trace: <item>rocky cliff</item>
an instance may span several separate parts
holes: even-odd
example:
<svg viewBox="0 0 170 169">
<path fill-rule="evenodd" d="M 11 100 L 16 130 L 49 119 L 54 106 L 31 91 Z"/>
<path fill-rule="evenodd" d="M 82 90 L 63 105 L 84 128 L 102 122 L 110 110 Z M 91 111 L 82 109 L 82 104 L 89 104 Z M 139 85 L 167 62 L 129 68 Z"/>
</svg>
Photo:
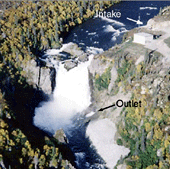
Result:
<svg viewBox="0 0 170 169">
<path fill-rule="evenodd" d="M 169 68 L 170 62 L 169 58 L 170 50 L 165 43 L 166 38 L 170 37 L 169 27 L 170 21 L 168 20 L 163 20 L 159 23 L 157 19 L 152 19 L 148 21 L 147 26 L 141 27 L 130 31 L 125 35 L 127 36 L 126 41 L 119 45 L 115 46 L 109 50 L 95 56 L 94 57 L 89 68 L 89 72 L 91 76 L 92 91 L 93 105 L 95 109 L 96 118 L 92 120 L 89 125 L 87 134 L 93 143 L 98 149 L 99 154 L 101 155 L 106 162 L 106 164 L 109 168 L 113 168 L 115 165 L 119 168 L 133 167 L 136 168 L 144 168 L 156 166 L 166 168 L 166 166 L 170 166 L 170 162 L 167 158 L 168 152 L 166 149 L 170 146 L 169 135 L 164 132 L 164 128 L 169 124 L 169 116 L 168 116 L 170 96 L 169 90 L 170 84 L 169 80 L 170 76 L 170 72 Z M 117 126 L 117 131 L 113 132 L 114 141 L 110 140 L 113 144 L 123 145 L 130 149 L 130 154 L 125 148 L 122 153 L 124 158 L 120 159 L 119 153 L 115 154 L 107 149 L 107 143 L 105 144 L 98 145 L 100 141 L 96 142 L 90 133 L 92 125 L 95 132 L 95 125 L 102 119 L 108 119 Z M 144 45 L 133 43 L 133 32 L 148 32 L 154 35 L 161 32 L 161 36 L 148 44 Z M 133 100 L 138 102 L 141 101 L 141 107 L 129 105 L 126 103 Z M 113 156 L 117 163 L 111 163 L 105 154 L 106 154 L 105 150 L 109 151 L 110 157 Z M 125 102 L 126 106 L 109 106 L 117 103 L 115 102 L 120 99 Z M 97 137 L 105 137 L 106 132 L 100 133 Z M 162 147 L 161 157 L 157 154 Z M 117 147 L 117 152 L 121 152 L 121 147 Z M 102 125 L 106 127 L 106 126 L 103 122 L 98 128 Z M 145 161 L 145 159 L 150 159 L 152 160 Z M 104 152 L 101 148 L 102 146 L 105 151 Z M 110 108 L 105 109 L 105 107 L 110 107 Z"/>
<path fill-rule="evenodd" d="M 40 66 L 39 62 L 35 62 L 37 61 L 33 59 L 29 61 L 28 60 L 27 64 L 22 66 L 24 71 L 25 71 L 25 76 L 27 80 L 27 82 L 31 85 L 32 85 L 36 88 L 38 88 L 42 90 L 45 94 L 51 94 L 54 88 L 55 80 L 55 69 L 53 65 L 50 66 L 52 67 Z"/>
<path fill-rule="evenodd" d="M 40 57 L 39 60 L 35 59 L 32 59 L 26 62 L 26 64 L 22 64 L 23 71 L 28 83 L 36 88 L 38 88 L 44 92 L 45 94 L 50 95 L 53 91 L 55 87 L 56 81 L 56 67 L 59 63 L 60 62 L 64 62 L 64 66 L 68 71 L 78 65 L 78 62 L 84 62 L 88 60 L 88 54 L 87 54 L 83 51 L 77 45 L 73 43 L 70 43 L 65 46 L 67 47 L 61 47 L 61 49 L 57 50 L 53 53 L 48 55 L 48 53 L 43 55 L 41 59 Z"/>
</svg>

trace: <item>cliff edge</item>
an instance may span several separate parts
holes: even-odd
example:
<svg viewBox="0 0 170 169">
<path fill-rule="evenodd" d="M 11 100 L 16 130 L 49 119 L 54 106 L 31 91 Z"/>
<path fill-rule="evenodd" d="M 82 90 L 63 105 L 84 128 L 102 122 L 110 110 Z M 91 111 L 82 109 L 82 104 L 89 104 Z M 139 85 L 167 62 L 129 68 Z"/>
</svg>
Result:
<svg viewBox="0 0 170 169">
<path fill-rule="evenodd" d="M 169 80 L 170 76 L 170 71 L 169 67 L 170 63 L 170 47 L 169 42 L 170 34 L 169 27 L 170 23 L 169 19 L 169 6 L 167 10 L 163 10 L 159 16 L 149 20 L 147 25 L 142 27 L 136 28 L 128 32 L 125 36 L 125 42 L 119 45 L 114 46 L 109 50 L 95 56 L 94 57 L 89 67 L 89 71 L 93 88 L 92 95 L 95 112 L 97 118 L 93 119 L 88 125 L 86 134 L 91 140 L 93 145 L 97 148 L 98 152 L 105 161 L 108 168 L 113 168 L 114 166 L 118 168 L 133 168 L 161 167 L 165 168 L 170 165 L 170 161 L 168 159 L 168 152 L 167 148 L 170 147 L 170 142 L 169 129 L 165 129 L 169 126 L 170 97 L 169 88 L 170 84 Z M 156 36 L 151 42 L 144 45 L 133 42 L 133 34 L 139 32 L 146 32 Z M 95 133 L 97 140 L 93 137 Z M 162 20 L 160 21 L 161 16 L 162 16 Z"/>
</svg>

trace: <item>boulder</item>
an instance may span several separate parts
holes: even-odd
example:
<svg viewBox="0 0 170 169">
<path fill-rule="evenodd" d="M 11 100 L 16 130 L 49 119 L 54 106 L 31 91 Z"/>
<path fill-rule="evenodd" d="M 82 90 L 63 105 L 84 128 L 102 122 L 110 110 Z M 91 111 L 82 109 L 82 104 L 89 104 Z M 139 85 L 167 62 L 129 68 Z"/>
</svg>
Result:
<svg viewBox="0 0 170 169">
<path fill-rule="evenodd" d="M 77 66 L 78 65 L 78 61 L 68 60 L 66 62 L 65 60 L 64 67 L 66 70 L 67 68 L 67 72 L 68 71 L 73 68 Z"/>
<path fill-rule="evenodd" d="M 53 84 L 52 79 L 53 79 L 54 81 L 55 77 L 53 78 L 51 77 L 56 75 L 55 74 L 51 67 L 47 68 L 48 67 L 41 67 L 37 65 L 37 62 L 33 59 L 29 61 L 25 64 L 27 65 L 22 65 L 23 71 L 25 71 L 25 76 L 27 80 L 27 81 L 31 86 L 32 84 L 35 88 L 37 87 L 41 89 L 45 94 L 51 94 L 51 93 L 53 89 L 52 84 Z"/>
<path fill-rule="evenodd" d="M 65 144 L 69 143 L 69 142 L 63 130 L 64 129 L 61 129 L 57 130 L 54 136 L 60 143 L 64 143 Z"/>
<path fill-rule="evenodd" d="M 84 54 L 80 55 L 78 59 L 80 62 L 84 62 L 88 61 L 88 56 L 85 52 Z"/>
<path fill-rule="evenodd" d="M 71 54 L 71 55 L 79 57 L 80 56 L 84 54 L 84 52 L 79 48 L 77 44 L 70 42 L 67 46 L 67 47 L 63 49 L 63 52 L 66 52 Z"/>
</svg>

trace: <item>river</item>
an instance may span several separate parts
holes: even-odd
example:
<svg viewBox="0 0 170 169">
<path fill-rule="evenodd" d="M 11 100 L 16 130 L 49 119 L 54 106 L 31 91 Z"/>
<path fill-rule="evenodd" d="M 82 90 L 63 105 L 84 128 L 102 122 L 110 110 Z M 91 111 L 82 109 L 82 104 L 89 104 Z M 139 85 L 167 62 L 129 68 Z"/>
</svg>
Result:
<svg viewBox="0 0 170 169">
<path fill-rule="evenodd" d="M 69 141 L 69 145 L 75 154 L 76 157 L 77 169 L 100 169 L 105 168 L 104 161 L 97 153 L 95 149 L 91 144 L 90 140 L 86 136 L 86 129 L 87 123 L 84 123 L 85 116 L 80 113 L 91 104 L 90 99 L 90 89 L 88 85 L 88 76 L 87 67 L 91 62 L 79 64 L 79 67 L 73 69 L 68 72 L 65 71 L 62 65 L 61 65 L 55 69 L 58 69 L 56 87 L 54 93 L 54 100 L 41 104 L 41 107 L 37 108 L 35 112 L 34 123 L 35 125 L 44 130 L 53 134 L 58 129 L 62 127 L 64 130 Z M 159 13 L 160 8 L 165 6 L 170 5 L 170 2 L 166 1 L 124 1 L 106 10 L 108 12 L 113 10 L 121 12 L 121 18 L 94 18 L 90 19 L 86 22 L 72 29 L 68 36 L 64 38 L 64 43 L 74 42 L 80 46 L 83 50 L 88 51 L 92 53 L 98 53 L 102 51 L 110 48 L 116 44 L 121 43 L 123 35 L 125 32 L 138 26 L 135 22 L 128 20 L 127 17 L 137 20 L 140 15 L 140 19 L 145 25 L 150 18 Z M 80 77 L 84 77 L 83 79 Z"/>
<path fill-rule="evenodd" d="M 131 18 L 135 20 L 137 20 L 140 15 L 140 19 L 143 23 L 143 25 L 146 25 L 147 21 L 151 18 L 152 18 L 159 13 L 160 8 L 166 6 L 170 5 L 170 1 L 124 1 L 114 6 L 110 7 L 106 12 L 113 11 L 111 10 L 118 12 L 118 10 L 121 14 L 121 18 L 108 18 L 110 19 L 102 18 L 96 18 L 90 19 L 86 22 L 74 28 L 64 40 L 64 43 L 72 42 L 76 43 L 81 47 L 84 49 L 88 49 L 86 48 L 91 47 L 101 48 L 104 50 L 106 50 L 110 48 L 116 44 L 121 43 L 122 39 L 122 37 L 125 31 L 130 30 L 138 26 L 136 23 L 128 20 L 127 17 Z"/>
</svg>

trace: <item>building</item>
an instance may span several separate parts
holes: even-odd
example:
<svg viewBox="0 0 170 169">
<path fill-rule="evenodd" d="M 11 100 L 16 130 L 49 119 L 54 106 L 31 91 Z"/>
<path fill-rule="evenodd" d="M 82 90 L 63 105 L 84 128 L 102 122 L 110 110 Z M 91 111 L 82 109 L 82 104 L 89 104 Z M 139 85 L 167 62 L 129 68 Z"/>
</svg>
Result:
<svg viewBox="0 0 170 169">
<path fill-rule="evenodd" d="M 147 43 L 152 41 L 153 39 L 153 35 L 148 33 L 142 32 L 138 33 L 135 33 L 134 36 L 134 41 L 132 42 L 137 43 L 144 45 Z"/>
</svg>

